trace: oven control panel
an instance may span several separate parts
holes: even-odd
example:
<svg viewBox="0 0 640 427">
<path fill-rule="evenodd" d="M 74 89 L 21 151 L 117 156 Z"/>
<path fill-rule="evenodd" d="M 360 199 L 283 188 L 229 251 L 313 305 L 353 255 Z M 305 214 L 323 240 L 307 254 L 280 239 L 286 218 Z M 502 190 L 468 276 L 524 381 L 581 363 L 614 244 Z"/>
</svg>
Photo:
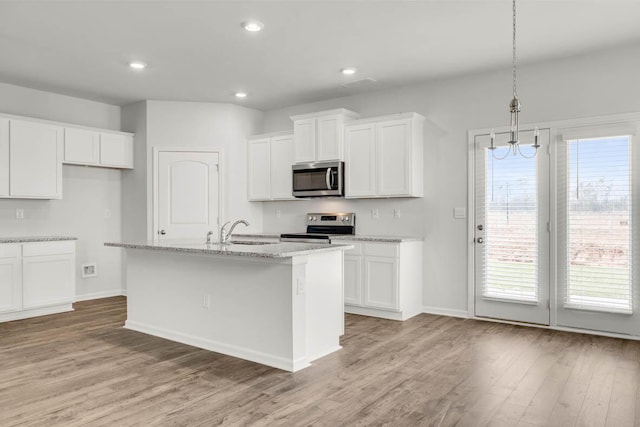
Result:
<svg viewBox="0 0 640 427">
<path fill-rule="evenodd" d="M 308 213 L 306 217 L 306 225 L 317 226 L 332 226 L 336 225 L 347 226 L 355 226 L 355 213 Z"/>
</svg>

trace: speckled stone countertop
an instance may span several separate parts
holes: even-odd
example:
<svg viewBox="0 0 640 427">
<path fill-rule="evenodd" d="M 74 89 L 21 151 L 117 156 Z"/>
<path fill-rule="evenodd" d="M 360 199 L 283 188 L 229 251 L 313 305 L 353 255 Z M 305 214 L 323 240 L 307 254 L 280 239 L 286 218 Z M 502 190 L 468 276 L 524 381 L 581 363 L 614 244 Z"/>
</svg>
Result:
<svg viewBox="0 0 640 427">
<path fill-rule="evenodd" d="M 410 241 L 424 241 L 423 237 L 413 236 L 385 236 L 363 235 L 332 235 L 331 238 L 332 242 L 347 241 L 351 241 L 374 242 L 397 243 L 405 242 Z"/>
<path fill-rule="evenodd" d="M 57 241 L 78 240 L 78 237 L 56 236 L 22 236 L 18 237 L 0 237 L 0 244 L 5 243 L 17 243 L 40 242 Z"/>
<path fill-rule="evenodd" d="M 235 244 L 225 245 L 221 245 L 217 243 L 208 244 L 189 241 L 167 241 L 165 242 L 149 242 L 133 243 L 121 242 L 106 242 L 105 246 L 133 249 L 154 250 L 181 253 L 188 253 L 233 256 L 264 258 L 287 258 L 295 256 L 304 255 L 340 250 L 350 249 L 354 246 L 347 244 L 336 245 L 309 243 L 271 243 L 259 245 Z"/>
<path fill-rule="evenodd" d="M 335 242 L 343 240 L 350 241 L 374 242 L 397 243 L 412 241 L 422 241 L 425 239 L 420 236 L 391 236 L 369 235 L 331 235 L 331 240 Z M 243 239 L 259 238 L 272 239 L 280 239 L 280 233 L 260 233 L 250 234 L 234 233 L 232 239 L 235 237 Z"/>
</svg>

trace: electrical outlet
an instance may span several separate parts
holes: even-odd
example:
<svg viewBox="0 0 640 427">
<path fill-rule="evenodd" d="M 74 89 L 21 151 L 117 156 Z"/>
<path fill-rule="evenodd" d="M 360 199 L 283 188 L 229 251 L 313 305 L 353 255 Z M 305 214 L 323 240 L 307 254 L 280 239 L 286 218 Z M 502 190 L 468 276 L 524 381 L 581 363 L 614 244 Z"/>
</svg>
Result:
<svg viewBox="0 0 640 427">
<path fill-rule="evenodd" d="M 208 309 L 210 308 L 210 294 L 204 294 L 203 297 L 203 308 Z"/>
<path fill-rule="evenodd" d="M 398 219 L 402 216 L 401 215 L 400 209 L 394 208 L 393 211 L 393 215 L 394 219 Z"/>
<path fill-rule="evenodd" d="M 97 264 L 95 263 L 90 263 L 86 264 L 82 264 L 82 278 L 94 277 L 97 276 Z"/>
<path fill-rule="evenodd" d="M 277 209 L 275 213 L 276 214 L 276 218 L 281 218 L 281 215 L 282 213 L 280 209 Z"/>
<path fill-rule="evenodd" d="M 371 211 L 371 218 L 374 219 L 379 219 L 379 209 L 377 208 L 372 208 Z"/>
<path fill-rule="evenodd" d="M 111 210 L 109 209 L 105 209 L 104 214 L 104 218 L 106 219 L 110 218 L 112 214 L 111 215 Z"/>
<path fill-rule="evenodd" d="M 24 209 L 16 209 L 16 219 L 24 219 Z"/>
<path fill-rule="evenodd" d="M 297 294 L 300 295 L 301 295 L 305 293 L 305 286 L 304 279 L 302 278 L 297 278 L 297 288 L 296 286 Z"/>
</svg>

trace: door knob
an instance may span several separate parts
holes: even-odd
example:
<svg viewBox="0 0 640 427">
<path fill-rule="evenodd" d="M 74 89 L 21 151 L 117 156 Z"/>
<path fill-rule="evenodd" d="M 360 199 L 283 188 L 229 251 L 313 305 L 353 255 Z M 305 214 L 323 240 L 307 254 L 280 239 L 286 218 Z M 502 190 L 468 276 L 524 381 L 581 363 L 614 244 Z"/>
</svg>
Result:
<svg viewBox="0 0 640 427">
<path fill-rule="evenodd" d="M 166 235 L 166 230 L 163 229 L 158 232 L 160 235 Z"/>
<path fill-rule="evenodd" d="M 483 239 L 482 237 L 478 237 L 476 240 L 477 243 L 481 244 L 483 243 Z"/>
</svg>

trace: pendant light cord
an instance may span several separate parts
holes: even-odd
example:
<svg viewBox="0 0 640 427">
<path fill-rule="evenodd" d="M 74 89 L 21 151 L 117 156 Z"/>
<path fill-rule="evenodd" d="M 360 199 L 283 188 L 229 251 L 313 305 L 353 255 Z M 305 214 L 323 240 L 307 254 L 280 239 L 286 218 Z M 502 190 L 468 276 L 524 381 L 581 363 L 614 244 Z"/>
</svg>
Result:
<svg viewBox="0 0 640 427">
<path fill-rule="evenodd" d="M 512 28 L 513 34 L 512 43 L 513 45 L 512 50 L 513 84 L 513 94 L 514 98 L 517 98 L 517 84 L 516 61 L 517 63 L 516 56 L 516 0 L 513 0 L 513 16 L 512 14 L 513 21 Z"/>
</svg>

